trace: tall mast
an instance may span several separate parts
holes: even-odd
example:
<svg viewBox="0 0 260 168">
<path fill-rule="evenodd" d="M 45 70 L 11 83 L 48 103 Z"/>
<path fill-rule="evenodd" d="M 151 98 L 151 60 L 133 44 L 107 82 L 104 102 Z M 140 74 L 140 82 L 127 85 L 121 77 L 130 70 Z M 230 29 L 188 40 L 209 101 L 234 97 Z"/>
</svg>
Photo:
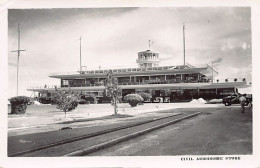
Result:
<svg viewBox="0 0 260 168">
<path fill-rule="evenodd" d="M 213 76 L 213 70 L 214 72 L 213 65 L 213 60 L 212 63 L 212 84 L 214 79 Z"/>
<path fill-rule="evenodd" d="M 183 44 L 184 58 L 184 67 L 185 65 L 185 24 L 183 24 Z"/>
<path fill-rule="evenodd" d="M 80 75 L 82 72 L 81 59 L 81 35 L 79 41 L 80 39 Z"/>
<path fill-rule="evenodd" d="M 20 52 L 23 51 L 27 51 L 25 50 L 21 50 L 20 47 L 20 24 L 18 24 L 18 49 L 16 50 L 10 51 L 13 52 L 17 52 L 17 56 L 18 54 L 17 59 L 17 91 L 16 95 L 18 96 L 18 90 L 19 82 L 18 84 L 19 79 L 18 81 L 19 69 L 19 62 Z"/>
</svg>

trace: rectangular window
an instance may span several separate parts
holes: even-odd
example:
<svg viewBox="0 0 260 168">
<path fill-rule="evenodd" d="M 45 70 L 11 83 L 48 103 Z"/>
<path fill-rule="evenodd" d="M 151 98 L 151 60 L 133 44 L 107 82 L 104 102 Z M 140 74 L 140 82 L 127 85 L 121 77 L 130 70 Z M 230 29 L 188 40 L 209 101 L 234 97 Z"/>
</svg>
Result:
<svg viewBox="0 0 260 168">
<path fill-rule="evenodd" d="M 62 84 L 64 85 L 68 85 L 68 80 L 62 80 Z"/>
</svg>

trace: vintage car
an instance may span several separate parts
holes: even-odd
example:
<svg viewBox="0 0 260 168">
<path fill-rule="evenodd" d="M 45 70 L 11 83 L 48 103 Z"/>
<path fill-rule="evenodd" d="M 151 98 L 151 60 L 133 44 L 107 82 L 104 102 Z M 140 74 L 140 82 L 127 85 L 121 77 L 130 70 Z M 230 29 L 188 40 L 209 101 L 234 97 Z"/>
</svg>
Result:
<svg viewBox="0 0 260 168">
<path fill-rule="evenodd" d="M 226 106 L 231 106 L 233 104 L 238 104 L 240 103 L 239 99 L 242 95 L 243 94 L 236 93 L 234 94 L 233 94 L 229 96 L 225 97 L 222 99 L 222 103 Z M 251 94 L 247 94 L 246 99 L 246 104 L 244 105 L 248 106 L 249 104 L 252 105 L 252 96 Z"/>
</svg>

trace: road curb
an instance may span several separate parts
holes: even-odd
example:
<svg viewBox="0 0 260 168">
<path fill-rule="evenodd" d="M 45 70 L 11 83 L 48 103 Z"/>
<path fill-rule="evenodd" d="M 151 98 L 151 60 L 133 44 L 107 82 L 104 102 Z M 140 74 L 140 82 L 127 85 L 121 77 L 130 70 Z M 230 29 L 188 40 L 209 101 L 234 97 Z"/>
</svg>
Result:
<svg viewBox="0 0 260 168">
<path fill-rule="evenodd" d="M 63 156 L 80 156 L 89 154 L 97 151 L 114 145 L 120 142 L 122 142 L 138 136 L 143 135 L 154 130 L 170 125 L 181 121 L 185 119 L 187 119 L 195 116 L 199 114 L 201 114 L 201 112 L 196 112 L 198 113 L 193 114 L 177 119 L 170 121 L 166 123 L 155 126 L 144 130 L 127 135 L 111 140 L 107 142 L 106 142 L 96 145 L 79 150 L 65 155 Z"/>
</svg>

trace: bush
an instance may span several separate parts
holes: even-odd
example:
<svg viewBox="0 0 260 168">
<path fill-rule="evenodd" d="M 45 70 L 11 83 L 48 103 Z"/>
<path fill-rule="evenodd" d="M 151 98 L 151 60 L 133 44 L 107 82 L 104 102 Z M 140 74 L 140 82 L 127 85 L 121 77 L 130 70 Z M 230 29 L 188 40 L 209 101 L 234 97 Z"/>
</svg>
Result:
<svg viewBox="0 0 260 168">
<path fill-rule="evenodd" d="M 95 101 L 96 101 L 94 97 L 90 96 L 88 97 L 82 98 L 85 100 L 93 104 Z"/>
<path fill-rule="evenodd" d="M 149 101 L 152 97 L 152 95 L 148 93 L 142 92 L 143 93 L 138 93 L 144 100 L 145 101 Z"/>
<path fill-rule="evenodd" d="M 125 96 L 123 100 L 131 105 L 131 107 L 133 107 L 137 106 L 137 104 L 142 102 L 145 100 L 138 94 L 129 94 Z"/>
<path fill-rule="evenodd" d="M 106 96 L 101 97 L 99 99 L 99 103 L 111 103 L 111 98 Z"/>
<path fill-rule="evenodd" d="M 16 96 L 18 97 L 13 97 L 9 100 L 11 104 L 11 114 L 22 114 L 26 113 L 26 111 L 27 105 L 30 100 L 29 97 L 23 96 Z"/>
<path fill-rule="evenodd" d="M 78 106 L 79 99 L 79 95 L 77 93 L 73 93 L 70 89 L 68 92 L 61 91 L 56 88 L 55 87 L 56 92 L 54 96 L 53 95 L 53 99 L 54 103 L 58 106 L 56 108 L 61 110 L 65 112 L 65 118 L 66 116 L 66 112 L 73 110 Z"/>
<path fill-rule="evenodd" d="M 81 104 L 89 104 L 89 101 L 87 101 L 84 99 L 80 99 L 78 103 Z"/>
<path fill-rule="evenodd" d="M 40 97 L 39 99 L 38 97 L 38 101 L 42 104 L 51 104 L 54 102 L 50 99 L 48 99 L 44 97 Z"/>
<path fill-rule="evenodd" d="M 10 103 L 21 104 L 28 103 L 30 100 L 30 98 L 25 96 L 16 96 L 18 97 L 13 97 L 10 99 Z"/>
</svg>

